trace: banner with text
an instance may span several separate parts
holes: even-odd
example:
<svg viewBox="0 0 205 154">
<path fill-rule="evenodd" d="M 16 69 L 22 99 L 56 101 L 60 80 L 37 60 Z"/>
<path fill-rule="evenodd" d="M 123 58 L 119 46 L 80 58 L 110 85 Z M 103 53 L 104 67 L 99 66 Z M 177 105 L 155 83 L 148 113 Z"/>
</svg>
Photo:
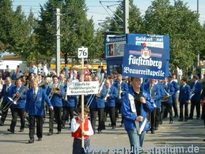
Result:
<svg viewBox="0 0 205 154">
<path fill-rule="evenodd" d="M 148 47 L 132 45 L 125 45 L 125 50 L 123 60 L 123 71 L 122 75 L 125 76 L 138 77 L 150 79 L 150 78 L 159 79 L 164 79 L 166 70 L 169 67 L 165 66 L 167 65 L 166 59 L 167 61 L 167 59 L 164 53 L 166 53 L 165 50 L 167 49 L 160 48 Z"/>
<path fill-rule="evenodd" d="M 97 81 L 92 81 L 90 82 L 72 82 L 67 85 L 67 95 L 82 95 L 93 94 L 97 94 L 98 92 L 99 86 L 99 82 Z"/>
</svg>

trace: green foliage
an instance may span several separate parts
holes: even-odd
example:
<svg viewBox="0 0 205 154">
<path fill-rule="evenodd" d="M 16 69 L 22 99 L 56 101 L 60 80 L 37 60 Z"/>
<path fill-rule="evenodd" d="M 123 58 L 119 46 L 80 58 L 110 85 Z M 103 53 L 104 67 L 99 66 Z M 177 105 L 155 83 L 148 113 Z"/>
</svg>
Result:
<svg viewBox="0 0 205 154">
<path fill-rule="evenodd" d="M 24 43 L 26 39 L 28 36 L 27 21 L 24 14 L 22 12 L 21 6 L 18 6 L 15 12 L 12 9 L 12 1 L 10 0 L 1 0 L 0 3 L 0 50 L 3 51 L 7 50 L 8 51 L 12 52 L 16 52 L 18 53 L 24 45 Z"/>
<path fill-rule="evenodd" d="M 199 22 L 197 13 L 192 11 L 188 8 L 187 4 L 184 4 L 181 0 L 176 1 L 174 6 L 170 5 L 169 0 L 154 0 L 151 5 L 146 12 L 145 18 L 144 19 L 145 23 L 145 27 L 148 33 L 163 34 L 167 34 L 170 36 L 171 52 L 171 57 L 170 61 L 171 65 L 179 67 L 184 69 L 193 65 L 197 54 L 200 49 L 204 47 L 201 46 L 201 42 L 203 39 L 201 33 L 201 27 Z"/>
<path fill-rule="evenodd" d="M 114 17 L 108 17 L 104 23 L 102 23 L 101 28 L 102 31 L 105 31 L 117 33 L 123 33 L 123 0 L 120 5 L 117 8 L 113 16 Z M 133 4 L 133 0 L 130 0 L 129 6 L 130 4 L 129 13 L 129 29 L 130 33 L 142 33 L 144 31 L 143 20 L 141 16 L 141 14 L 139 10 L 136 5 Z"/>
</svg>

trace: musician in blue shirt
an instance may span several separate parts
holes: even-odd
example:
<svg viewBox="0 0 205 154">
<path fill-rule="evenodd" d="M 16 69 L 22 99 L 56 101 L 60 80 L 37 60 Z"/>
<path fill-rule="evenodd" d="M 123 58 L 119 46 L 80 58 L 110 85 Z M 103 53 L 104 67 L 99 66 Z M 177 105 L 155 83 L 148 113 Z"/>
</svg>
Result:
<svg viewBox="0 0 205 154">
<path fill-rule="evenodd" d="M 33 79 L 31 83 L 32 88 L 28 90 L 27 95 L 25 110 L 26 114 L 27 112 L 29 116 L 29 123 L 30 121 L 29 130 L 29 135 L 30 139 L 28 142 L 28 143 L 32 143 L 34 142 L 35 124 L 36 122 L 36 126 L 38 141 L 40 141 L 42 140 L 43 132 L 43 117 L 45 113 L 44 108 L 44 102 L 46 102 L 50 109 L 51 110 L 53 110 L 53 106 L 52 106 L 50 101 L 44 89 L 40 87 L 38 87 L 38 81 L 37 79 Z"/>
<path fill-rule="evenodd" d="M 169 76 L 168 79 L 170 83 L 170 85 L 171 83 L 174 89 L 174 92 L 172 96 L 172 102 L 173 100 L 172 106 L 174 110 L 175 116 L 173 117 L 178 118 L 178 114 L 177 101 L 177 93 L 179 89 L 178 83 L 174 80 L 173 76 Z"/>
<path fill-rule="evenodd" d="M 147 119 L 147 114 L 148 112 L 152 112 L 154 107 L 153 104 L 154 103 L 149 94 L 141 88 L 141 79 L 136 77 L 131 77 L 131 85 L 128 92 L 123 94 L 122 97 L 122 104 L 121 111 L 123 119 L 125 129 L 127 132 L 132 150 L 134 150 L 133 153 L 139 152 L 143 146 L 143 142 L 145 137 L 146 131 L 150 129 L 150 127 L 149 123 Z"/>
<path fill-rule="evenodd" d="M 170 122 L 168 123 L 172 124 L 173 122 L 173 118 L 172 105 L 173 101 L 172 100 L 172 96 L 174 93 L 175 92 L 173 86 L 169 81 L 168 83 L 168 78 L 165 78 L 164 89 L 166 93 L 170 96 L 163 105 L 162 108 L 162 115 L 161 119 L 162 118 L 164 117 L 164 113 L 166 110 L 168 114 L 169 113 Z"/>
<path fill-rule="evenodd" d="M 68 117 L 70 117 L 69 125 L 71 124 L 71 121 L 73 117 L 74 111 L 76 109 L 77 105 L 77 95 L 68 95 L 66 94 L 67 90 L 67 86 L 68 86 L 66 83 L 65 88 L 65 92 L 63 100 L 63 108 L 62 123 L 62 128 L 66 128 L 65 127 L 66 120 L 69 120 Z M 73 82 L 69 77 L 67 80 L 67 83 L 72 82 Z"/>
<path fill-rule="evenodd" d="M 57 76 L 53 76 L 53 85 L 47 89 L 47 93 L 51 102 L 51 103 L 54 108 L 54 110 L 49 110 L 49 132 L 48 134 L 49 136 L 53 134 L 54 117 L 54 115 L 56 120 L 57 126 L 57 134 L 60 134 L 61 132 L 61 122 L 62 106 L 63 106 L 62 99 L 64 95 L 64 87 L 58 82 L 58 78 Z"/>
<path fill-rule="evenodd" d="M 16 132 L 15 131 L 15 128 L 17 121 L 18 114 L 20 117 L 21 123 L 20 132 L 23 132 L 25 127 L 25 117 L 24 112 L 26 101 L 26 99 L 27 87 L 26 87 L 22 85 L 22 81 L 20 77 L 19 79 L 16 79 L 16 86 L 12 87 L 11 92 L 13 97 L 12 114 L 12 119 L 10 127 L 11 128 L 7 130 L 11 132 L 12 133 Z"/>
<path fill-rule="evenodd" d="M 0 126 L 3 126 L 6 118 L 7 116 L 7 114 L 10 107 L 11 110 L 11 106 L 10 103 L 12 103 L 9 99 L 9 97 L 12 98 L 12 92 L 11 94 L 12 90 L 11 92 L 12 88 L 16 85 L 12 84 L 11 78 L 10 77 L 6 77 L 5 81 L 5 85 L 4 83 L 2 91 L 0 94 L 1 98 L 3 99 L 2 106 L 2 114 L 0 122 Z"/>
<path fill-rule="evenodd" d="M 180 104 L 180 117 L 178 121 L 183 121 L 184 114 L 183 113 L 183 109 L 185 106 L 185 121 L 189 120 L 188 119 L 188 102 L 190 102 L 190 87 L 191 86 L 187 85 L 187 80 L 186 78 L 182 78 L 181 81 L 182 85 L 180 86 L 179 99 L 178 97 Z"/>
<path fill-rule="evenodd" d="M 122 76 L 123 75 L 119 74 L 118 73 L 117 78 L 114 82 L 113 85 L 117 88 L 118 92 L 118 98 L 116 100 L 116 107 L 115 111 L 116 115 L 116 118 L 119 118 L 119 115 L 118 114 L 121 108 L 121 101 L 122 103 L 121 95 L 126 92 L 128 91 L 128 84 L 123 81 L 122 80 Z M 121 126 L 123 126 L 123 119 L 121 122 Z"/>
<path fill-rule="evenodd" d="M 109 79 L 108 78 L 105 82 L 106 91 L 105 102 L 105 103 L 107 107 L 111 122 L 111 125 L 112 129 L 115 129 L 116 125 L 116 121 L 115 112 L 116 99 L 118 96 L 117 92 L 117 88 L 112 85 L 111 84 Z"/>
<path fill-rule="evenodd" d="M 199 80 L 199 77 L 196 75 L 194 75 L 192 81 L 193 81 L 190 85 L 191 91 L 190 98 L 191 96 L 190 100 L 191 98 L 191 107 L 190 114 L 189 118 L 192 119 L 193 119 L 193 114 L 195 106 L 196 106 L 197 115 L 197 119 L 201 118 L 200 117 L 200 101 L 202 88 L 202 84 Z"/>
</svg>

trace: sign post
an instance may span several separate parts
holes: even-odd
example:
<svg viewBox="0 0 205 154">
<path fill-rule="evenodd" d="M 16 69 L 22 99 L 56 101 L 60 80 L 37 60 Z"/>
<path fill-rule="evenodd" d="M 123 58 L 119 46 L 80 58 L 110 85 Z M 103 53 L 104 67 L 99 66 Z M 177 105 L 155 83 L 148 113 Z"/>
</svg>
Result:
<svg viewBox="0 0 205 154">
<path fill-rule="evenodd" d="M 81 68 L 82 66 L 82 71 L 81 78 L 83 84 L 84 81 L 84 68 L 85 70 L 84 65 L 84 58 L 88 58 L 88 48 L 87 48 L 81 47 L 83 48 L 78 48 L 78 58 L 82 58 L 82 63 Z M 81 119 L 83 119 L 82 124 L 82 132 L 84 132 L 84 96 L 82 93 L 81 98 L 81 117 L 82 115 Z M 82 134 L 82 148 L 84 148 L 84 134 Z"/>
</svg>

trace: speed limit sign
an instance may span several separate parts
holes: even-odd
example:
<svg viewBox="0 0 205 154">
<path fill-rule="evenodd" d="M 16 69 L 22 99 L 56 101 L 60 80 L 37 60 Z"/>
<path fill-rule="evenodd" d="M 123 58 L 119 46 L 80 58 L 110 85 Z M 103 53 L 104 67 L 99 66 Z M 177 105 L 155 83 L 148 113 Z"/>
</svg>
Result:
<svg viewBox="0 0 205 154">
<path fill-rule="evenodd" d="M 78 58 L 88 58 L 88 48 L 87 48 L 81 47 L 83 48 L 78 48 Z"/>
</svg>

